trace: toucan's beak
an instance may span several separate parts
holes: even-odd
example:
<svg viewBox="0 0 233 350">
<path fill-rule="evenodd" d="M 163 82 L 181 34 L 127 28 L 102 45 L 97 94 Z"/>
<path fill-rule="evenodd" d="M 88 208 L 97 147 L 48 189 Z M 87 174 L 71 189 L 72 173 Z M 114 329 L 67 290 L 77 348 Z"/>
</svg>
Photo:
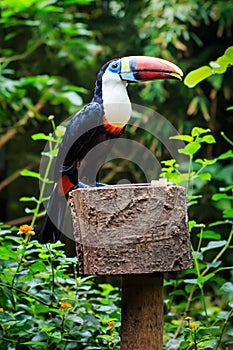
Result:
<svg viewBox="0 0 233 350">
<path fill-rule="evenodd" d="M 121 67 L 120 76 L 122 80 L 129 82 L 147 81 L 161 79 L 175 79 L 182 80 L 183 73 L 179 67 L 172 63 L 163 59 L 153 57 L 143 56 L 130 56 L 121 58 Z"/>
</svg>

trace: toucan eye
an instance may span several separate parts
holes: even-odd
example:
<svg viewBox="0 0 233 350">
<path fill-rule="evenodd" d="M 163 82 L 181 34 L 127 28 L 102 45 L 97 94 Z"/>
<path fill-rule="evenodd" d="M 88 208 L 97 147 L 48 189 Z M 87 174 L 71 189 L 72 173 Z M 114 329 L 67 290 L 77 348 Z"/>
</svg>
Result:
<svg viewBox="0 0 233 350">
<path fill-rule="evenodd" d="M 118 68 L 118 63 L 115 62 L 114 64 L 113 62 L 111 67 L 114 69 Z"/>
</svg>

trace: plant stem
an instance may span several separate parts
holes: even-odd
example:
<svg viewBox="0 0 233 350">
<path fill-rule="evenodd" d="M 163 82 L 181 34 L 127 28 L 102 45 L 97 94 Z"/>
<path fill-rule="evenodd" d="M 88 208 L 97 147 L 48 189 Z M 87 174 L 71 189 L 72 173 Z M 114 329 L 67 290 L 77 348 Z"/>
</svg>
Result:
<svg viewBox="0 0 233 350">
<path fill-rule="evenodd" d="M 199 280 L 198 285 L 199 287 L 201 292 L 201 296 L 203 307 L 205 314 L 207 325 L 208 323 L 208 315 L 206 306 L 204 290 L 203 291 L 204 284 L 200 281 Z M 193 257 L 195 266 L 198 279 L 200 280 L 202 276 L 200 272 L 199 264 L 198 259 L 198 258 L 195 253 L 192 245 L 191 244 L 191 248 L 193 252 Z"/>
<path fill-rule="evenodd" d="M 193 155 L 190 154 L 189 157 L 189 161 L 188 176 L 188 181 L 187 194 L 189 194 L 191 187 L 191 180 L 192 176 L 191 175 L 192 171 L 192 167 Z"/>
<path fill-rule="evenodd" d="M 43 202 L 45 189 L 46 185 L 49 181 L 49 174 L 54 160 L 54 156 L 50 156 L 49 159 L 44 176 L 44 177 L 40 179 L 42 183 L 40 191 L 40 194 L 37 203 L 34 213 L 31 223 L 31 226 L 34 227 L 34 225 L 37 219 L 40 214 L 39 211 L 40 211 L 40 207 Z M 49 152 L 56 150 L 59 146 L 59 140 L 57 140 L 54 149 L 51 141 L 49 141 Z M 52 127 L 55 132 L 56 125 L 55 127 L 55 125 L 54 120 L 51 120 Z"/>
<path fill-rule="evenodd" d="M 31 226 L 34 227 L 36 221 L 39 214 L 40 207 L 43 201 L 45 189 L 46 184 L 47 184 L 49 179 L 48 176 L 52 165 L 53 159 L 54 158 L 49 158 L 48 164 L 46 169 L 44 177 L 42 181 L 42 184 L 39 197 L 34 213 L 31 223 Z"/>
<path fill-rule="evenodd" d="M 49 244 L 46 245 L 46 246 L 50 256 L 49 262 L 51 269 L 52 279 L 51 290 L 52 294 L 54 293 L 55 281 L 55 275 L 53 261 L 54 261 L 54 257 L 52 255 Z"/>
<path fill-rule="evenodd" d="M 176 339 L 182 327 L 182 324 L 184 320 L 188 313 L 189 308 L 192 301 L 193 296 L 197 285 L 193 285 L 193 286 L 190 292 L 187 302 L 184 312 L 184 314 L 180 321 L 179 325 L 174 335 L 174 339 Z M 230 246 L 233 235 L 233 226 L 232 226 L 228 239 L 225 245 L 213 260 L 212 263 L 213 263 L 219 260 L 219 259 L 222 255 L 228 248 Z M 212 266 L 207 266 L 205 270 L 202 271 L 201 275 L 202 277 L 208 272 L 211 267 Z M 215 349 L 217 350 L 217 348 Z"/>
<path fill-rule="evenodd" d="M 218 350 L 218 349 L 220 346 L 221 342 L 224 332 L 224 331 L 229 320 L 233 314 L 233 307 L 228 314 L 228 315 L 222 326 L 221 331 L 219 337 L 219 339 L 213 350 Z"/>
<path fill-rule="evenodd" d="M 228 248 L 231 243 L 231 241 L 233 237 L 233 226 L 232 226 L 228 239 L 225 245 L 216 256 L 212 261 L 211 264 L 213 264 L 217 262 L 223 254 Z M 208 272 L 211 267 L 212 266 L 207 266 L 205 270 L 204 269 L 201 275 L 202 276 L 203 276 Z"/>
<path fill-rule="evenodd" d="M 30 236 L 28 234 L 24 240 L 23 248 L 23 252 L 22 253 L 19 261 L 18 264 L 17 268 L 12 280 L 11 285 L 12 289 L 14 286 L 16 277 L 19 271 L 21 266 L 26 252 L 27 246 L 30 240 Z"/>
<path fill-rule="evenodd" d="M 223 131 L 222 133 L 221 131 L 221 137 L 222 135 L 224 139 L 232 146 L 233 146 L 233 141 L 228 138 Z"/>
<path fill-rule="evenodd" d="M 36 301 L 40 302 L 40 303 L 49 307 L 51 307 L 51 304 L 49 304 L 45 302 L 41 299 L 35 296 L 34 295 L 23 290 L 15 287 L 11 284 L 11 285 L 9 284 L 0 282 L 0 286 L 6 287 L 15 291 L 18 293 L 21 293 L 35 300 Z M 53 307 L 58 309 L 60 308 L 55 305 L 53 305 Z"/>
</svg>

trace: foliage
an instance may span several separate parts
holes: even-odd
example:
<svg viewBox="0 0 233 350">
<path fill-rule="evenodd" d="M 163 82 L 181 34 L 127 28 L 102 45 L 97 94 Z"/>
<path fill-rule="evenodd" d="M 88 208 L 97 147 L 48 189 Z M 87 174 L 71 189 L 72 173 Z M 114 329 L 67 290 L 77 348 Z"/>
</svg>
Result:
<svg viewBox="0 0 233 350">
<path fill-rule="evenodd" d="M 36 119 L 41 118 L 39 111 L 49 102 L 53 105 L 64 104 L 70 113 L 74 113 L 74 106 L 76 108 L 82 104 L 82 99 L 79 95 L 86 90 L 68 83 L 66 78 L 58 75 L 59 68 L 63 68 L 70 64 L 76 69 L 80 68 L 78 63 L 82 57 L 90 52 L 92 43 L 91 33 L 86 27 L 81 14 L 72 12 L 72 5 L 87 5 L 91 0 L 62 1 L 62 2 L 53 1 L 47 2 L 39 0 L 27 1 L 18 1 L 16 6 L 12 1 L 4 0 L 1 4 L 1 26 L 4 33 L 4 45 L 0 50 L 2 58 L 0 59 L 1 67 L 1 75 L 0 112 L 2 128 L 11 126 L 13 122 L 23 119 L 24 123 L 30 119 Z M 27 61 L 34 60 L 39 54 L 41 70 L 38 65 L 24 65 Z M 90 40 L 88 45 L 83 44 L 87 37 Z M 18 70 L 20 60 L 23 63 L 21 69 Z M 44 60 L 47 57 L 46 67 Z M 27 33 L 24 37 L 21 33 Z M 78 46 L 79 50 L 74 49 Z M 20 41 L 20 45 L 16 44 Z"/>
<path fill-rule="evenodd" d="M 210 62 L 209 66 L 207 66 L 201 67 L 191 72 L 185 77 L 184 84 L 185 84 L 190 87 L 193 87 L 197 84 L 207 78 L 208 78 L 214 74 L 221 74 L 225 73 L 228 67 L 233 65 L 233 47 L 231 46 L 226 50 L 224 54 L 215 61 Z"/>
<path fill-rule="evenodd" d="M 186 75 L 188 71 L 204 65 L 206 61 L 211 59 L 214 61 L 231 43 L 230 37 L 231 35 L 233 6 L 231 1 L 212 1 L 194 0 L 184 1 L 164 0 L 160 1 L 152 0 L 141 14 L 136 19 L 140 29 L 140 35 L 143 39 L 144 48 L 143 49 L 144 54 L 155 56 L 160 56 L 180 64 Z M 196 124 L 210 128 L 213 132 L 218 130 L 218 124 L 214 123 L 217 117 L 216 105 L 221 111 L 221 117 L 228 125 L 228 118 L 224 114 L 224 107 L 218 106 L 221 100 L 221 92 L 226 100 L 229 100 L 231 93 L 230 82 L 231 78 L 222 80 L 220 76 L 214 85 L 210 79 L 207 85 L 200 85 L 193 91 L 188 92 L 185 90 L 169 87 L 169 91 L 164 90 L 164 84 L 156 84 L 156 82 L 146 86 L 142 93 L 143 98 L 149 103 L 158 99 L 164 103 L 159 103 L 159 109 L 160 113 L 165 111 L 174 124 L 179 128 L 180 132 L 189 131 Z M 195 120 L 187 117 L 185 111 L 187 111 L 189 116 L 195 116 Z M 185 126 L 180 121 L 184 119 L 185 119 Z M 172 98 L 174 96 L 178 97 L 176 99 Z"/>
<path fill-rule="evenodd" d="M 47 161 L 47 166 L 44 174 L 26 169 L 21 172 L 22 176 L 39 180 L 41 184 L 41 190 L 38 199 L 33 196 L 20 198 L 21 202 L 34 204 L 34 208 L 26 208 L 26 212 L 33 215 L 30 225 L 22 225 L 19 229 L 1 224 L 0 229 L 0 260 L 1 264 L 0 277 L 0 310 L 1 317 L 0 326 L 0 345 L 1 349 L 95 349 L 115 349 L 119 343 L 120 312 L 119 303 L 120 299 L 118 289 L 108 284 L 95 284 L 92 276 L 80 278 L 77 274 L 77 258 L 67 258 L 64 252 L 64 244 L 60 243 L 42 245 L 32 238 L 35 234 L 34 227 L 39 217 L 43 202 L 48 199 L 45 194 L 46 186 L 52 182 L 49 177 L 53 161 L 56 157 L 59 145 L 65 129 L 61 126 L 55 127 L 54 116 L 49 116 L 48 120 L 51 124 L 53 134 L 37 133 L 32 136 L 33 141 L 43 141 L 47 143 L 47 149 L 41 153 Z M 20 237 L 15 235 L 17 230 Z"/>
<path fill-rule="evenodd" d="M 18 206 L 15 197 L 29 196 L 35 188 L 31 183 L 27 186 L 26 178 L 20 179 L 19 175 L 22 168 L 37 169 L 39 146 L 31 141 L 29 153 L 23 138 L 31 136 L 37 128 L 47 132 L 47 115 L 54 114 L 59 123 L 78 110 L 85 103 L 91 100 L 97 71 L 105 61 L 114 57 L 136 54 L 143 54 L 157 56 L 173 61 L 181 67 L 185 73 L 190 70 L 201 66 L 221 55 L 231 43 L 232 13 L 232 0 L 205 1 L 201 0 L 180 1 L 168 0 L 157 1 L 138 0 L 131 2 L 127 0 L 117 1 L 113 0 L 107 1 L 76 0 L 66 1 L 20 0 L 16 5 L 10 0 L 2 0 L 1 4 L 0 69 L 0 153 L 2 168 L 0 187 L 0 201 L 3 208 L 1 212 L 1 220 L 13 220 L 24 215 L 23 208 Z M 170 120 L 180 133 L 188 133 L 196 125 L 210 129 L 215 137 L 223 130 L 226 134 L 232 127 L 231 111 L 226 111 L 226 105 L 232 95 L 230 70 L 227 71 L 224 80 L 219 73 L 218 79 L 209 78 L 207 82 L 198 84 L 194 90 L 187 90 L 185 86 L 165 82 L 159 82 L 137 86 L 130 88 L 131 101 L 156 109 Z M 138 141 L 143 143 L 146 136 L 153 151 L 159 159 L 167 159 L 159 145 L 150 141 L 148 136 L 139 135 Z M 208 149 L 208 155 L 223 151 L 224 144 L 220 138 L 217 151 L 211 144 Z M 136 135 L 133 128 L 129 131 L 135 139 Z M 138 182 L 141 174 L 134 170 Z M 114 178 L 114 169 L 109 177 Z"/>
<path fill-rule="evenodd" d="M 173 297 L 168 300 L 168 311 L 167 320 L 174 317 L 177 305 L 174 309 L 170 300 L 182 297 L 187 300 L 184 306 L 182 302 L 183 316 L 177 328 L 177 323 L 173 321 L 175 333 L 173 339 L 169 339 L 166 345 L 168 349 L 209 349 L 224 349 L 232 346 L 233 342 L 230 322 L 233 312 L 232 293 L 233 289 L 232 276 L 233 266 L 224 266 L 229 261 L 227 252 L 232 248 L 233 226 L 232 195 L 233 187 L 231 178 L 230 183 L 224 186 L 223 182 L 227 183 L 226 179 L 221 178 L 222 182 L 218 193 L 212 193 L 212 203 L 218 203 L 217 208 L 221 210 L 220 220 L 215 220 L 207 225 L 190 219 L 189 224 L 189 229 L 191 233 L 194 269 L 178 274 L 176 280 L 168 282 L 167 287 L 174 286 Z M 216 158 L 209 159 L 196 157 L 203 144 L 212 144 L 216 142 L 215 138 L 209 134 L 211 130 L 198 127 L 194 127 L 189 135 L 174 136 L 173 139 L 181 140 L 186 143 L 185 147 L 178 150 L 189 158 L 187 171 L 182 173 L 174 159 L 162 162 L 164 164 L 163 171 L 161 175 L 176 184 L 181 184 L 187 181 L 189 206 L 194 206 L 202 200 L 203 196 L 200 192 L 204 182 L 211 186 L 213 182 L 214 168 L 221 162 L 226 165 L 230 160 L 231 175 L 233 152 L 231 148 Z M 207 78 L 201 71 L 193 71 L 186 78 L 186 84 L 194 86 L 198 82 Z M 230 47 L 218 62 L 227 62 L 223 70 L 214 73 L 224 74 L 226 66 L 230 63 L 229 59 Z M 217 299 L 208 297 L 208 286 L 212 293 L 217 293 Z M 191 307 L 192 303 L 202 309 L 195 317 L 196 309 Z M 188 322 L 183 334 L 179 336 L 184 321 Z M 200 300 L 195 300 L 195 294 L 197 287 L 200 292 Z M 233 142 L 223 134 L 224 139 L 232 146 Z M 171 335 L 171 326 L 167 328 Z M 224 306 L 219 302 L 223 300 Z M 193 321 L 190 315 L 197 321 Z M 225 273 L 229 270 L 230 274 Z M 231 281 L 227 280 L 230 276 Z"/>
<path fill-rule="evenodd" d="M 42 245 L 31 239 L 35 233 L 32 226 L 24 225 L 19 228 L 1 225 L 0 253 L 1 259 L 0 281 L 1 333 L 0 341 L 1 349 L 119 349 L 119 330 L 120 324 L 119 291 L 110 284 L 94 284 L 93 277 L 79 277 L 76 272 L 77 264 L 76 258 L 65 257 L 61 243 Z M 212 222 L 207 225 L 191 218 L 189 226 L 192 236 L 192 245 L 194 268 L 177 274 L 176 279 L 171 276 L 165 281 L 165 318 L 164 349 L 225 349 L 233 343 L 230 322 L 233 311 L 232 297 L 233 285 L 231 280 L 233 267 L 227 265 L 228 252 L 232 249 L 233 223 L 233 211 L 225 204 L 232 202 L 232 184 L 220 188 L 220 192 L 213 195 L 212 200 L 220 204 L 222 215 L 220 220 Z M 186 174 L 181 174 L 178 164 L 173 161 L 165 161 L 162 176 L 166 176 L 168 180 L 179 184 L 188 179 L 189 186 L 193 181 L 206 182 L 211 186 L 211 167 L 216 164 L 233 158 L 233 151 L 229 150 L 215 159 L 211 160 L 196 158 L 197 153 L 203 145 L 214 142 L 214 137 L 206 130 L 195 126 L 190 135 L 181 135 L 175 138 L 186 141 L 186 146 L 179 150 L 190 158 L 189 169 Z M 48 141 L 52 147 L 46 156 L 51 160 L 56 155 L 57 141 L 52 135 L 37 133 L 32 139 Z M 33 215 L 32 224 L 36 221 L 39 206 L 44 198 L 43 189 L 40 198 L 24 198 L 23 201 L 33 201 L 36 205 Z M 194 206 L 203 198 L 195 193 L 191 196 L 189 205 Z M 24 175 L 39 178 L 40 174 L 25 171 Z M 49 118 L 55 132 L 58 136 L 53 118 Z M 48 182 L 48 178 L 41 178 L 42 184 Z M 199 168 L 192 169 L 196 163 Z M 16 235 L 17 230 L 20 236 Z"/>
<path fill-rule="evenodd" d="M 214 193 L 211 201 L 218 202 L 222 212 L 220 220 L 212 222 L 207 225 L 193 220 L 189 220 L 189 227 L 192 237 L 192 250 L 194 262 L 194 269 L 177 274 L 176 280 L 167 280 L 166 289 L 171 293 L 167 299 L 166 328 L 168 332 L 167 339 L 167 349 L 224 349 L 230 347 L 233 342 L 230 321 L 233 314 L 232 292 L 233 283 L 228 280 L 232 277 L 233 266 L 225 266 L 226 261 L 232 262 L 228 258 L 232 249 L 233 225 L 233 212 L 231 208 L 233 184 L 227 186 L 221 186 L 220 193 Z M 195 127 L 189 135 L 181 135 L 175 138 L 186 141 L 186 146 L 179 151 L 189 156 L 190 162 L 188 172 L 183 174 L 179 171 L 179 165 L 173 160 L 165 161 L 162 175 L 175 183 L 179 184 L 188 179 L 189 190 L 192 181 L 205 182 L 211 186 L 211 174 L 208 170 L 215 164 L 233 158 L 233 153 L 231 149 L 215 159 L 210 160 L 197 158 L 193 158 L 204 142 L 215 142 L 213 135 L 205 135 L 210 131 Z M 189 206 L 199 204 L 203 195 L 194 193 L 190 198 Z M 174 317 L 179 313 L 184 314 L 179 324 Z M 185 320 L 187 324 L 183 331 L 183 335 L 179 335 Z M 197 169 L 193 170 L 195 163 L 199 164 Z M 229 204 L 226 210 L 226 203 L 221 203 L 226 200 Z M 168 338 L 173 334 L 173 339 Z M 225 255 L 225 264 L 223 258 Z"/>
<path fill-rule="evenodd" d="M 30 239 L 30 234 L 23 234 L 19 237 L 15 235 L 16 229 L 1 225 L 1 249 L 0 315 L 0 345 L 1 349 L 114 349 L 119 342 L 119 337 L 116 331 L 119 327 L 120 310 L 119 305 L 119 295 L 117 289 L 108 284 L 101 284 L 96 288 L 92 277 L 78 277 L 76 272 L 77 264 L 76 258 L 67 258 L 64 254 L 61 243 L 41 245 L 36 241 Z"/>
</svg>

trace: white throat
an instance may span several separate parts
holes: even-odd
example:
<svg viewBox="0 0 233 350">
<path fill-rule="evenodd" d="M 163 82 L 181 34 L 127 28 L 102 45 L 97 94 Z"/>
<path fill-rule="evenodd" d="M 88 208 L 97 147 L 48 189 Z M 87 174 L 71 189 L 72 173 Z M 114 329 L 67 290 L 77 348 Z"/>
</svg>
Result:
<svg viewBox="0 0 233 350">
<path fill-rule="evenodd" d="M 103 80 L 102 87 L 102 91 L 103 105 L 105 113 L 106 118 L 109 123 L 115 126 L 123 126 L 127 123 L 130 118 L 132 111 L 131 104 L 127 93 L 126 86 L 127 84 L 121 81 L 122 80 L 116 81 L 110 79 L 106 79 L 108 80 Z"/>
</svg>

